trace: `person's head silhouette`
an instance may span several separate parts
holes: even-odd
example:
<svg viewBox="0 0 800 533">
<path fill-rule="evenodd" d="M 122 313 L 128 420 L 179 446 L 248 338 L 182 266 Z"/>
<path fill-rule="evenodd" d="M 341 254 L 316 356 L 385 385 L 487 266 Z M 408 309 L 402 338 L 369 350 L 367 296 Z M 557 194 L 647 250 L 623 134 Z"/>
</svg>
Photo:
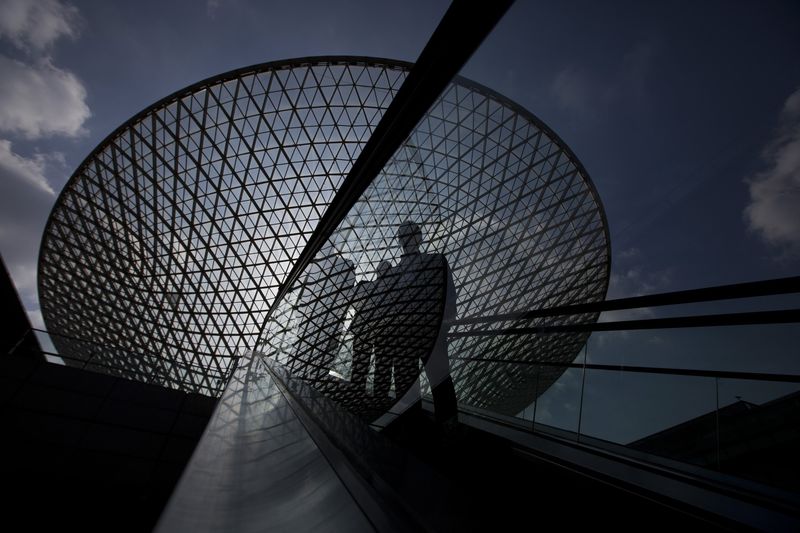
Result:
<svg viewBox="0 0 800 533">
<path fill-rule="evenodd" d="M 400 224 L 397 233 L 397 237 L 401 245 L 404 254 L 414 254 L 419 253 L 419 249 L 422 243 L 422 233 L 418 224 L 410 221 L 407 221 Z"/>
<path fill-rule="evenodd" d="M 391 267 L 391 263 L 387 261 L 383 260 L 379 264 L 376 270 L 376 277 L 379 278 L 383 277 L 389 271 Z"/>
</svg>

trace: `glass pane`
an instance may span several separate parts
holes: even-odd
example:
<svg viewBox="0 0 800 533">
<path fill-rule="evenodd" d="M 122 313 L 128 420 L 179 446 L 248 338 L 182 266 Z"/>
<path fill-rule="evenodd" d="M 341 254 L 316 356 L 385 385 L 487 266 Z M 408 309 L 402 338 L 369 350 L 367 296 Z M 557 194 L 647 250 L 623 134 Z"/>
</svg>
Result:
<svg viewBox="0 0 800 533">
<path fill-rule="evenodd" d="M 542 431 L 556 434 L 577 441 L 581 415 L 582 387 L 583 369 L 570 368 L 565 370 L 561 369 L 560 376 L 546 389 L 541 393 L 534 407 L 535 415 L 534 431 Z M 548 369 L 542 366 L 543 374 L 547 373 Z"/>
<path fill-rule="evenodd" d="M 719 379 L 719 441 L 720 469 L 724 472 L 795 492 L 800 491 L 800 462 L 797 456 L 797 451 L 800 444 L 800 383 L 781 383 L 750 380 Z"/>
<path fill-rule="evenodd" d="M 599 370 L 587 370 L 581 422 L 581 438 L 600 446 L 609 443 L 625 446 L 635 452 L 642 452 L 710 468 L 717 468 L 716 388 L 714 378 Z"/>
<path fill-rule="evenodd" d="M 619 364 L 639 366 L 736 371 L 741 372 L 764 372 L 800 374 L 800 361 L 797 357 L 797 347 L 800 343 L 800 326 L 791 323 L 785 324 L 688 328 L 653 330 L 596 332 L 592 335 L 587 361 L 596 364 Z"/>
</svg>

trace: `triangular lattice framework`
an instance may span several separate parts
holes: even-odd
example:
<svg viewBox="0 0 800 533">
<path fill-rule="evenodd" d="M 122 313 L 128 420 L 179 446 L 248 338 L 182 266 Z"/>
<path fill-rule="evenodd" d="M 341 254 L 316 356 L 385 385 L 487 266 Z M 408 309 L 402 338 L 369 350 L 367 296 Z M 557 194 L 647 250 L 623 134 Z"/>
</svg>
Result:
<svg viewBox="0 0 800 533">
<path fill-rule="evenodd" d="M 44 316 L 62 354 L 116 367 L 121 375 L 200 392 L 218 394 L 236 354 L 254 347 L 277 290 L 405 76 L 408 64 L 360 58 L 320 58 L 261 65 L 197 84 L 145 110 L 105 140 L 77 170 L 54 208 L 43 240 L 40 267 L 40 295 Z M 428 251 L 446 254 L 457 284 L 459 319 L 603 299 L 608 284 L 609 244 L 602 207 L 585 170 L 559 138 L 528 112 L 487 88 L 457 77 L 344 220 L 336 234 L 346 236 L 343 254 L 355 264 L 357 279 L 369 279 L 380 260 L 397 261 L 396 224 L 410 218 L 423 225 Z M 586 338 L 582 335 L 507 338 L 469 337 L 454 340 L 450 350 L 460 399 L 468 403 L 510 412 L 530 400 L 534 386 L 540 393 L 559 373 L 533 377 L 530 365 L 472 361 L 476 358 L 525 361 L 571 361 Z M 462 332 L 481 327 L 463 325 L 452 330 Z"/>
<path fill-rule="evenodd" d="M 324 59 L 261 65 L 198 84 L 148 108 L 107 138 L 76 171 L 53 209 L 42 243 L 39 280 L 43 315 L 60 353 L 67 357 L 88 360 L 98 368 L 121 367 L 113 372 L 169 386 L 217 395 L 222 388 L 234 354 L 253 347 L 273 296 L 407 73 L 407 64 L 367 60 Z"/>
<path fill-rule="evenodd" d="M 578 159 L 554 133 L 531 114 L 495 92 L 459 77 L 442 95 L 351 210 L 315 260 L 320 264 L 330 260 L 331 249 L 354 265 L 357 282 L 372 280 L 381 260 L 397 266 L 402 252 L 395 233 L 403 220 L 420 223 L 426 240 L 422 252 L 444 254 L 453 272 L 456 289 L 457 320 L 449 333 L 464 335 L 450 340 L 448 350 L 458 400 L 465 404 L 514 415 L 526 407 L 564 372 L 558 364 L 571 363 L 587 339 L 588 333 L 556 333 L 495 336 L 466 336 L 480 330 L 584 323 L 596 320 L 596 314 L 472 324 L 463 321 L 531 310 L 603 300 L 608 286 L 610 251 L 606 221 L 597 193 Z M 340 343 L 333 343 L 330 354 L 316 345 L 313 352 L 301 350 L 310 319 L 292 296 L 307 292 L 302 277 L 267 325 L 258 351 L 296 365 L 296 357 L 313 370 L 333 359 L 333 372 L 349 378 L 353 364 L 353 332 L 345 330 Z M 344 293 L 338 298 L 320 294 L 315 315 L 346 317 L 353 302 Z M 304 376 L 349 406 L 366 401 L 348 388 L 331 388 L 321 379 Z"/>
</svg>

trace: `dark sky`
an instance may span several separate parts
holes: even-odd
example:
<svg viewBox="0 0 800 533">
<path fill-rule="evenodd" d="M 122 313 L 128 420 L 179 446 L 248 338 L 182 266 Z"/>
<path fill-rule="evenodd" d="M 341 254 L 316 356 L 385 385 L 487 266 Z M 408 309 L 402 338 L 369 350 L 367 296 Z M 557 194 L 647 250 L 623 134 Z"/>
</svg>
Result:
<svg viewBox="0 0 800 533">
<path fill-rule="evenodd" d="M 609 218 L 613 254 L 610 298 L 795 275 L 800 271 L 800 30 L 800 4 L 794 1 L 534 2 L 518 1 L 465 67 L 462 74 L 496 90 L 540 116 L 575 152 L 595 182 Z M 120 1 L 0 0 L 0 249 L 36 325 L 41 325 L 35 289 L 35 266 L 42 229 L 56 195 L 85 156 L 120 123 L 162 97 L 206 77 L 246 65 L 308 55 L 353 54 L 414 61 L 449 4 L 441 1 L 277 2 L 234 0 Z M 589 359 L 596 361 L 642 360 L 667 366 L 725 364 L 747 370 L 798 371 L 798 329 L 778 328 L 767 345 L 755 342 L 764 334 L 743 328 L 734 335 L 668 334 L 594 336 Z M 658 316 L 664 311 L 643 309 L 603 319 Z M 778 303 L 796 307 L 796 299 Z"/>
</svg>

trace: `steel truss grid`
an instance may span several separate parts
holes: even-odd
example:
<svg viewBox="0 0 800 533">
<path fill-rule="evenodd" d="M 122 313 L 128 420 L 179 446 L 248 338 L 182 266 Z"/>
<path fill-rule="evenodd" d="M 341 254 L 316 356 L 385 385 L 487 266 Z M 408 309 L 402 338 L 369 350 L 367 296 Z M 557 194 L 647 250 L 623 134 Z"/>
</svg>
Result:
<svg viewBox="0 0 800 533">
<path fill-rule="evenodd" d="M 278 289 L 409 70 L 410 64 L 391 60 L 350 57 L 320 57 L 262 64 L 225 74 L 183 89 L 139 113 L 104 140 L 76 170 L 54 206 L 41 243 L 39 287 L 43 316 L 60 352 L 99 368 L 111 361 L 146 381 L 218 396 L 237 355 L 268 344 L 265 316 Z M 456 78 L 336 231 L 348 235 L 343 253 L 355 258 L 357 278 L 368 279 L 381 259 L 398 257 L 392 234 L 400 221 L 411 217 L 422 224 L 429 249 L 447 255 L 458 287 L 458 317 L 465 318 L 604 299 L 608 284 L 610 247 L 603 206 L 584 168 L 565 144 L 535 116 L 497 93 L 463 78 Z M 474 354 L 571 361 L 586 339 L 584 333 L 549 337 L 461 338 L 450 346 L 459 397 L 469 404 L 510 412 L 530 399 L 533 378 L 524 369 L 466 362 Z M 537 375 L 539 393 L 557 377 Z M 569 320 L 594 320 L 587 314 Z M 456 332 L 482 326 L 457 326 Z"/>
</svg>

